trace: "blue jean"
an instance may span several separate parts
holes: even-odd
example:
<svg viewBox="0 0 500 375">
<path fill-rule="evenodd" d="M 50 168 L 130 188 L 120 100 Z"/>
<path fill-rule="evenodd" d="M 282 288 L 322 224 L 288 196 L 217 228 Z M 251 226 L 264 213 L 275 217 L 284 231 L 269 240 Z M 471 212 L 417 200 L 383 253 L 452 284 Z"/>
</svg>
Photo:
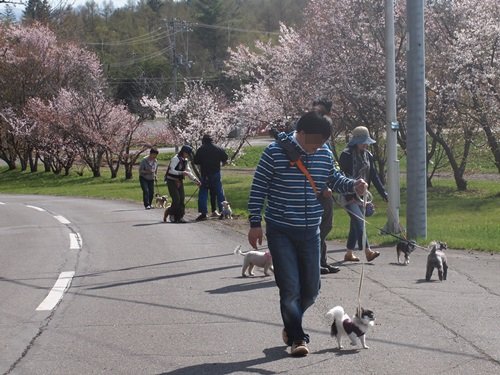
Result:
<svg viewBox="0 0 500 375">
<path fill-rule="evenodd" d="M 198 212 L 204 214 L 208 214 L 208 202 L 207 204 L 209 190 L 215 193 L 219 212 L 222 212 L 222 203 L 225 199 L 224 193 L 221 180 L 221 175 L 220 171 L 207 176 L 201 176 L 201 184 L 199 193 L 198 198 Z"/>
<path fill-rule="evenodd" d="M 357 242 L 358 246 L 358 250 L 363 250 L 362 240 L 363 234 L 363 227 L 364 221 L 360 218 L 364 218 L 364 214 L 362 210 L 362 206 L 357 203 L 351 203 L 345 206 L 345 207 L 350 217 L 350 228 L 346 246 L 348 250 L 354 250 Z M 368 238 L 366 238 L 366 248 L 369 248 Z"/>
<path fill-rule="evenodd" d="M 309 342 L 309 336 L 303 331 L 302 322 L 304 313 L 315 301 L 318 295 L 320 287 L 320 237 L 319 226 L 306 230 L 301 230 L 285 228 L 266 222 L 266 234 L 269 248 L 273 261 L 275 279 L 280 292 L 280 307 L 283 323 L 289 339 L 288 345 L 299 339 Z"/>
<path fill-rule="evenodd" d="M 143 192 L 143 201 L 144 207 L 146 207 L 151 206 L 154 196 L 154 180 L 148 180 L 141 176 L 139 176 L 140 185 Z"/>
</svg>

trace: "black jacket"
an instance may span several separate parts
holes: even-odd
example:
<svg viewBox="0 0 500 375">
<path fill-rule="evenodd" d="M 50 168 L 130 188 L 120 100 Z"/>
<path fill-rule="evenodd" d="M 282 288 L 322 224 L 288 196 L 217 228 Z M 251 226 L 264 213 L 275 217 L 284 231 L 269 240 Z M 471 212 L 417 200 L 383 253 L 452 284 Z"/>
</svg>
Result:
<svg viewBox="0 0 500 375">
<path fill-rule="evenodd" d="M 369 177 L 367 182 L 369 188 L 372 182 L 373 183 L 380 195 L 384 200 L 387 200 L 387 194 L 376 169 L 373 156 L 370 152 L 366 151 L 369 159 L 370 167 Z M 356 178 L 352 175 L 353 173 L 353 147 L 349 147 L 343 150 L 339 158 L 339 164 L 340 168 L 344 173 L 347 177 Z M 352 197 L 346 197 L 348 200 Z"/>
<path fill-rule="evenodd" d="M 208 176 L 212 174 L 220 171 L 221 165 L 226 163 L 228 159 L 227 153 L 220 147 L 215 145 L 211 142 L 204 141 L 202 145 L 196 152 L 194 158 L 193 163 L 200 166 L 200 172 L 202 176 Z"/>
</svg>

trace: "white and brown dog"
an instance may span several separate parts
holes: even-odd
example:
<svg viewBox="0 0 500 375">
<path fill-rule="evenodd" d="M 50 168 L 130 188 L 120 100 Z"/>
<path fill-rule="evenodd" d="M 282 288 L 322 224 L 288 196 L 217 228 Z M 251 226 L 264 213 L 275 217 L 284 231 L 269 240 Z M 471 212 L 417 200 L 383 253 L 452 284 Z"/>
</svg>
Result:
<svg viewBox="0 0 500 375">
<path fill-rule="evenodd" d="M 232 210 L 230 205 L 228 201 L 227 202 L 226 200 L 221 202 L 222 206 L 222 210 L 221 212 L 220 219 L 233 219 L 232 214 Z"/>
<path fill-rule="evenodd" d="M 270 271 L 274 272 L 271 255 L 269 251 L 260 251 L 254 250 L 246 252 L 241 252 L 241 246 L 237 246 L 235 250 L 234 249 L 234 254 L 238 254 L 244 256 L 244 259 L 242 269 L 242 277 L 247 277 L 246 272 L 248 269 L 248 276 L 254 276 L 253 270 L 254 266 L 264 268 L 264 273 L 267 277 L 271 275 L 267 272 Z"/>
<path fill-rule="evenodd" d="M 326 316 L 333 320 L 331 327 L 331 336 L 336 338 L 339 350 L 343 348 L 341 341 L 342 336 L 347 336 L 351 341 L 351 345 L 356 346 L 358 343 L 358 339 L 364 349 L 370 348 L 366 344 L 366 334 L 369 328 L 374 325 L 375 320 L 373 311 L 361 308 L 357 312 L 354 318 L 352 319 L 346 314 L 341 306 L 336 306 L 327 312 Z"/>
<path fill-rule="evenodd" d="M 165 195 L 155 194 L 155 200 L 154 207 L 157 208 L 166 208 L 167 206 L 168 201 L 168 197 Z"/>
</svg>

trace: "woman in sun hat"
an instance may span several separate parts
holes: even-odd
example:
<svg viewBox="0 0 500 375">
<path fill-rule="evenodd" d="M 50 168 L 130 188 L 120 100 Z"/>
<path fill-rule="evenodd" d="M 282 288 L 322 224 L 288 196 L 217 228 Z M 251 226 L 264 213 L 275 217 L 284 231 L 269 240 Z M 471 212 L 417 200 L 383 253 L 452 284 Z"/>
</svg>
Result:
<svg viewBox="0 0 500 375">
<path fill-rule="evenodd" d="M 352 178 L 363 178 L 369 185 L 373 183 L 383 200 L 387 202 L 387 194 L 382 184 L 375 166 L 373 155 L 368 150 L 368 146 L 377 142 L 370 137 L 368 129 L 363 126 L 358 126 L 352 132 L 352 136 L 345 150 L 343 150 L 339 158 L 339 166 L 346 176 Z M 347 194 L 342 196 L 343 205 L 350 217 L 350 228 L 347 243 L 347 250 L 344 259 L 346 261 L 359 261 L 359 258 L 353 254 L 357 243 L 359 250 L 363 249 L 363 228 L 365 213 L 363 210 L 363 197 L 359 197 L 354 194 Z M 371 250 L 366 236 L 366 241 L 365 254 L 367 261 L 371 261 L 378 257 L 381 253 Z"/>
</svg>

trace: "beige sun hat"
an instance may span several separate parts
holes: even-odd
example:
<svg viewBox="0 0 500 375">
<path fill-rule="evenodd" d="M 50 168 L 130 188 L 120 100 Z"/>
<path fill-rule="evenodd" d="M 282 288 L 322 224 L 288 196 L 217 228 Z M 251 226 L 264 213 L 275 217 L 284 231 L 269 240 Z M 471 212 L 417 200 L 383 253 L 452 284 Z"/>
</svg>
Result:
<svg viewBox="0 0 500 375">
<path fill-rule="evenodd" d="M 368 145 L 376 143 L 376 141 L 371 138 L 369 132 L 368 128 L 367 128 L 363 126 L 359 126 L 354 129 L 353 129 L 351 138 L 348 144 L 348 146 L 353 146 L 359 144 L 368 144 Z"/>
</svg>

